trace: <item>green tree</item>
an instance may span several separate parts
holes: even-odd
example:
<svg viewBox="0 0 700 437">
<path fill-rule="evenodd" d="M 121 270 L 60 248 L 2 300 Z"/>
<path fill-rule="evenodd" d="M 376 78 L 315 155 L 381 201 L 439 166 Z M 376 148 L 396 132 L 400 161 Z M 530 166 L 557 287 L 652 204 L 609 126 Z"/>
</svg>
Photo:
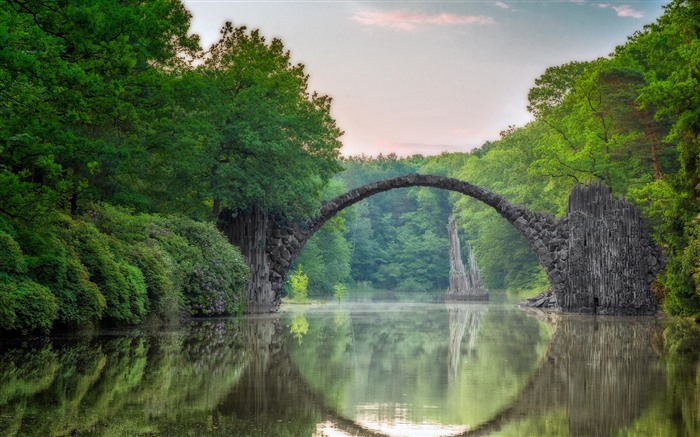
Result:
<svg viewBox="0 0 700 437">
<path fill-rule="evenodd" d="M 674 146 L 677 151 L 678 170 L 638 190 L 638 198 L 655 229 L 655 238 L 665 247 L 668 258 L 668 267 L 659 277 L 666 311 L 676 314 L 697 314 L 700 310 L 700 288 L 695 280 L 700 256 L 696 248 L 698 243 L 698 217 L 700 213 L 700 96 L 698 89 L 700 85 L 700 5 L 694 1 L 674 0 L 665 6 L 664 13 L 657 22 L 646 27 L 644 31 L 634 35 L 620 53 L 635 57 L 649 72 L 649 84 L 640 91 L 639 101 L 642 108 L 654 111 L 655 119 L 670 124 L 670 130 L 664 140 Z"/>
<path fill-rule="evenodd" d="M 169 0 L 135 3 L 112 0 L 75 3 L 3 0 L 0 4 L 0 92 L 3 97 L 0 114 L 0 206 L 4 214 L 11 217 L 32 218 L 57 206 L 65 206 L 76 212 L 80 197 L 115 192 L 129 168 L 130 158 L 141 150 L 138 138 L 145 121 L 153 117 L 154 108 L 147 104 L 150 95 L 158 90 L 163 69 L 172 69 L 181 62 L 180 56 L 198 49 L 197 38 L 188 35 L 190 15 L 179 1 Z"/>
<path fill-rule="evenodd" d="M 346 290 L 346 288 L 344 284 L 340 283 L 334 286 L 334 296 L 338 301 L 339 304 L 343 297 Z"/>
<path fill-rule="evenodd" d="M 309 281 L 308 277 L 304 272 L 302 265 L 298 264 L 294 271 L 290 274 L 289 278 L 290 288 L 290 292 L 293 300 L 298 303 L 302 303 L 308 300 L 308 285 Z"/>
<path fill-rule="evenodd" d="M 293 64 L 280 39 L 273 39 L 268 43 L 258 30 L 249 31 L 244 27 L 234 28 L 231 23 L 226 23 L 221 32 L 221 39 L 209 49 L 198 72 L 203 75 L 211 87 L 204 108 L 215 128 L 216 136 L 205 141 L 205 161 L 200 164 L 202 188 L 212 203 L 212 211 L 215 217 L 224 207 L 234 211 L 254 207 L 269 211 L 283 211 L 288 215 L 309 215 L 317 206 L 323 186 L 340 168 L 337 162 L 341 145 L 339 138 L 342 133 L 330 114 L 331 98 L 311 92 L 308 88 L 308 77 L 302 64 Z"/>
</svg>

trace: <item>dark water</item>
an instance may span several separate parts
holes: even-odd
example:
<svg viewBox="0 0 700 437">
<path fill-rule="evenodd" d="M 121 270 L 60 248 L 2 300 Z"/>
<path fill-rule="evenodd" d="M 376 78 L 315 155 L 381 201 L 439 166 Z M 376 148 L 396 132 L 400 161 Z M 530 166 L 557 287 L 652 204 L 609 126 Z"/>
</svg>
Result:
<svg viewBox="0 0 700 437">
<path fill-rule="evenodd" d="M 506 305 L 462 304 L 393 304 L 363 303 L 285 308 L 279 315 L 196 321 L 177 329 L 117 331 L 22 341 L 3 341 L 0 345 L 0 435 L 199 436 L 439 436 L 474 435 L 537 436 L 643 436 L 700 435 L 700 331 L 687 323 L 644 318 L 618 318 L 530 315 Z"/>
</svg>

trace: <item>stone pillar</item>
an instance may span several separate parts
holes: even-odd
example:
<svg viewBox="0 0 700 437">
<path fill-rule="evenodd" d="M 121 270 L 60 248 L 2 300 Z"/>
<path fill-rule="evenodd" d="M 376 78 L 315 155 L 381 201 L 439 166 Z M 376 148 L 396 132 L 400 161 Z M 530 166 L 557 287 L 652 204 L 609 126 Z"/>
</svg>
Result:
<svg viewBox="0 0 700 437">
<path fill-rule="evenodd" d="M 456 225 L 454 218 L 451 215 L 448 222 L 448 232 L 450 243 L 449 255 L 450 261 L 450 265 L 449 288 L 445 296 L 445 301 L 457 301 L 488 300 L 489 296 L 488 291 L 482 286 L 479 271 L 472 251 L 469 245 L 469 259 L 468 270 L 466 271 L 462 262 L 460 245 Z"/>
<path fill-rule="evenodd" d="M 450 215 L 448 223 L 448 232 L 450 243 L 449 253 L 450 267 L 448 296 L 458 296 L 467 294 L 466 274 L 461 256 L 461 249 L 454 218 Z"/>
<path fill-rule="evenodd" d="M 270 263 L 269 280 L 274 297 L 275 306 L 279 306 L 283 285 L 292 263 L 299 254 L 309 236 L 307 231 L 302 230 L 303 225 L 289 222 L 285 217 L 278 215 L 273 215 L 268 218 L 267 228 L 266 251 Z"/>
<path fill-rule="evenodd" d="M 630 203 L 622 199 L 615 200 L 607 186 L 596 184 L 575 187 L 570 193 L 567 217 L 569 231 L 567 264 L 568 270 L 566 291 L 558 297 L 562 311 L 595 314 L 620 314 L 624 315 L 653 314 L 656 310 L 656 304 L 651 291 L 651 283 L 661 267 L 661 255 L 650 238 L 640 212 Z"/>
<path fill-rule="evenodd" d="M 220 216 L 219 227 L 227 237 L 230 243 L 236 245 L 241 251 L 251 269 L 251 276 L 247 288 L 247 303 L 244 309 L 245 313 L 263 313 L 275 311 L 279 303 L 276 299 L 276 294 L 270 279 L 271 262 L 266 249 L 268 237 L 268 215 L 259 209 L 238 213 L 235 217 L 231 217 L 231 212 L 226 210 L 222 212 Z"/>
</svg>

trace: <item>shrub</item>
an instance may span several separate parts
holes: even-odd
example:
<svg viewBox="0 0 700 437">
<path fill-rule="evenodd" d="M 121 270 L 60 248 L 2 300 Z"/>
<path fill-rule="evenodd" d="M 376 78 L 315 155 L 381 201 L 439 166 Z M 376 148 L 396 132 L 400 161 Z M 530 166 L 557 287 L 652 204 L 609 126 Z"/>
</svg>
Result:
<svg viewBox="0 0 700 437">
<path fill-rule="evenodd" d="M 308 284 L 309 280 L 307 275 L 304 273 L 302 265 L 298 264 L 294 271 L 290 275 L 289 280 L 292 300 L 296 302 L 305 302 L 308 298 Z"/>
<path fill-rule="evenodd" d="M 92 224 L 81 221 L 75 221 L 69 231 L 68 237 L 73 244 L 78 255 L 90 274 L 92 281 L 96 283 L 106 300 L 105 315 L 114 321 L 126 323 L 139 323 L 142 317 L 145 309 L 144 301 L 146 297 L 145 288 L 141 289 L 140 284 L 129 264 L 117 256 L 111 248 L 107 237 L 99 233 Z"/>
<path fill-rule="evenodd" d="M 75 326 L 82 326 L 97 322 L 102 319 L 103 312 L 106 306 L 106 300 L 97 285 L 89 279 L 89 274 L 86 268 L 80 261 L 74 251 L 67 262 L 66 277 L 64 285 L 58 288 L 50 287 L 58 300 L 59 305 L 58 320 L 63 324 Z"/>
<path fill-rule="evenodd" d="M 0 231 L 0 273 L 26 273 L 26 264 L 19 244 L 7 233 Z"/>
<path fill-rule="evenodd" d="M 243 305 L 243 295 L 249 275 L 249 269 L 238 249 L 230 244 L 226 240 L 213 224 L 202 223 L 187 219 L 174 217 L 166 220 L 166 226 L 186 239 L 189 244 L 191 256 L 188 261 L 180 264 L 187 272 L 184 279 L 183 292 L 188 308 L 192 314 L 209 315 L 238 313 L 242 311 Z"/>
<path fill-rule="evenodd" d="M 114 322 L 133 324 L 141 321 L 146 314 L 168 317 L 179 315 L 185 308 L 193 314 L 210 315 L 241 312 L 249 270 L 239 250 L 230 244 L 212 224 L 204 224 L 188 219 L 145 214 L 133 215 L 126 210 L 104 204 L 97 204 L 82 219 L 58 214 L 40 222 L 14 227 L 0 217 L 0 331 L 16 331 L 49 330 L 55 322 L 68 326 L 84 326 L 105 319 Z"/>
<path fill-rule="evenodd" d="M 3 274 L 0 278 L 0 330 L 11 331 L 20 331 L 24 334 L 30 331 L 40 330 L 46 332 L 50 330 L 58 312 L 58 305 L 55 297 L 48 288 L 24 278 L 16 278 Z"/>
<path fill-rule="evenodd" d="M 334 286 L 334 295 L 338 302 L 339 304 L 342 299 L 346 289 L 345 285 L 341 283 L 339 283 Z"/>
<path fill-rule="evenodd" d="M 141 270 L 146 287 L 147 297 L 147 313 L 172 317 L 179 313 L 182 305 L 179 290 L 175 288 L 175 282 L 177 275 L 176 266 L 171 256 L 155 241 L 151 239 L 150 244 L 142 242 L 137 243 L 131 246 L 128 254 L 130 262 Z"/>
<path fill-rule="evenodd" d="M 124 276 L 129 287 L 128 292 L 131 313 L 139 316 L 139 320 L 145 313 L 145 309 L 147 297 L 146 284 L 141 270 L 125 261 L 119 262 L 120 270 Z"/>
<path fill-rule="evenodd" d="M 41 228 L 35 227 L 25 227 L 18 229 L 18 238 L 25 249 L 25 258 L 27 262 L 28 278 L 50 289 L 57 299 L 58 307 L 58 317 L 56 321 L 66 325 L 75 326 L 87 325 L 101 320 L 106 302 L 97 285 L 90 280 L 90 276 L 75 250 L 71 246 L 71 240 L 64 231 L 74 226 L 74 219 L 64 215 L 51 222 L 40 224 Z M 59 238 L 60 230 L 64 230 L 63 238 Z"/>
</svg>

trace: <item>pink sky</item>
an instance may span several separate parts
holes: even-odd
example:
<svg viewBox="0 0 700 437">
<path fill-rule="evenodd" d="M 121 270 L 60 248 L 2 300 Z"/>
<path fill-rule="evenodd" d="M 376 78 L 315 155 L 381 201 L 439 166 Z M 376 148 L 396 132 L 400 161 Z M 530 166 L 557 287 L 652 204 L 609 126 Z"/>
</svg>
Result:
<svg viewBox="0 0 700 437">
<path fill-rule="evenodd" d="M 576 60 L 588 60 L 607 55 L 630 35 L 658 17 L 664 2 L 654 1 L 594 2 L 586 0 L 564 1 L 446 1 L 442 2 L 358 1 L 255 1 L 192 0 L 184 2 L 193 14 L 193 31 L 201 35 L 204 44 L 211 44 L 218 36 L 218 30 L 225 20 L 261 30 L 265 36 L 281 38 L 295 61 L 305 63 L 312 89 L 333 97 L 333 114 L 343 131 L 344 155 L 394 153 L 404 156 L 418 153 L 429 155 L 449 151 L 467 151 L 499 136 L 510 125 L 522 126 L 530 119 L 526 109 L 526 96 L 535 79 L 549 66 Z"/>
</svg>

